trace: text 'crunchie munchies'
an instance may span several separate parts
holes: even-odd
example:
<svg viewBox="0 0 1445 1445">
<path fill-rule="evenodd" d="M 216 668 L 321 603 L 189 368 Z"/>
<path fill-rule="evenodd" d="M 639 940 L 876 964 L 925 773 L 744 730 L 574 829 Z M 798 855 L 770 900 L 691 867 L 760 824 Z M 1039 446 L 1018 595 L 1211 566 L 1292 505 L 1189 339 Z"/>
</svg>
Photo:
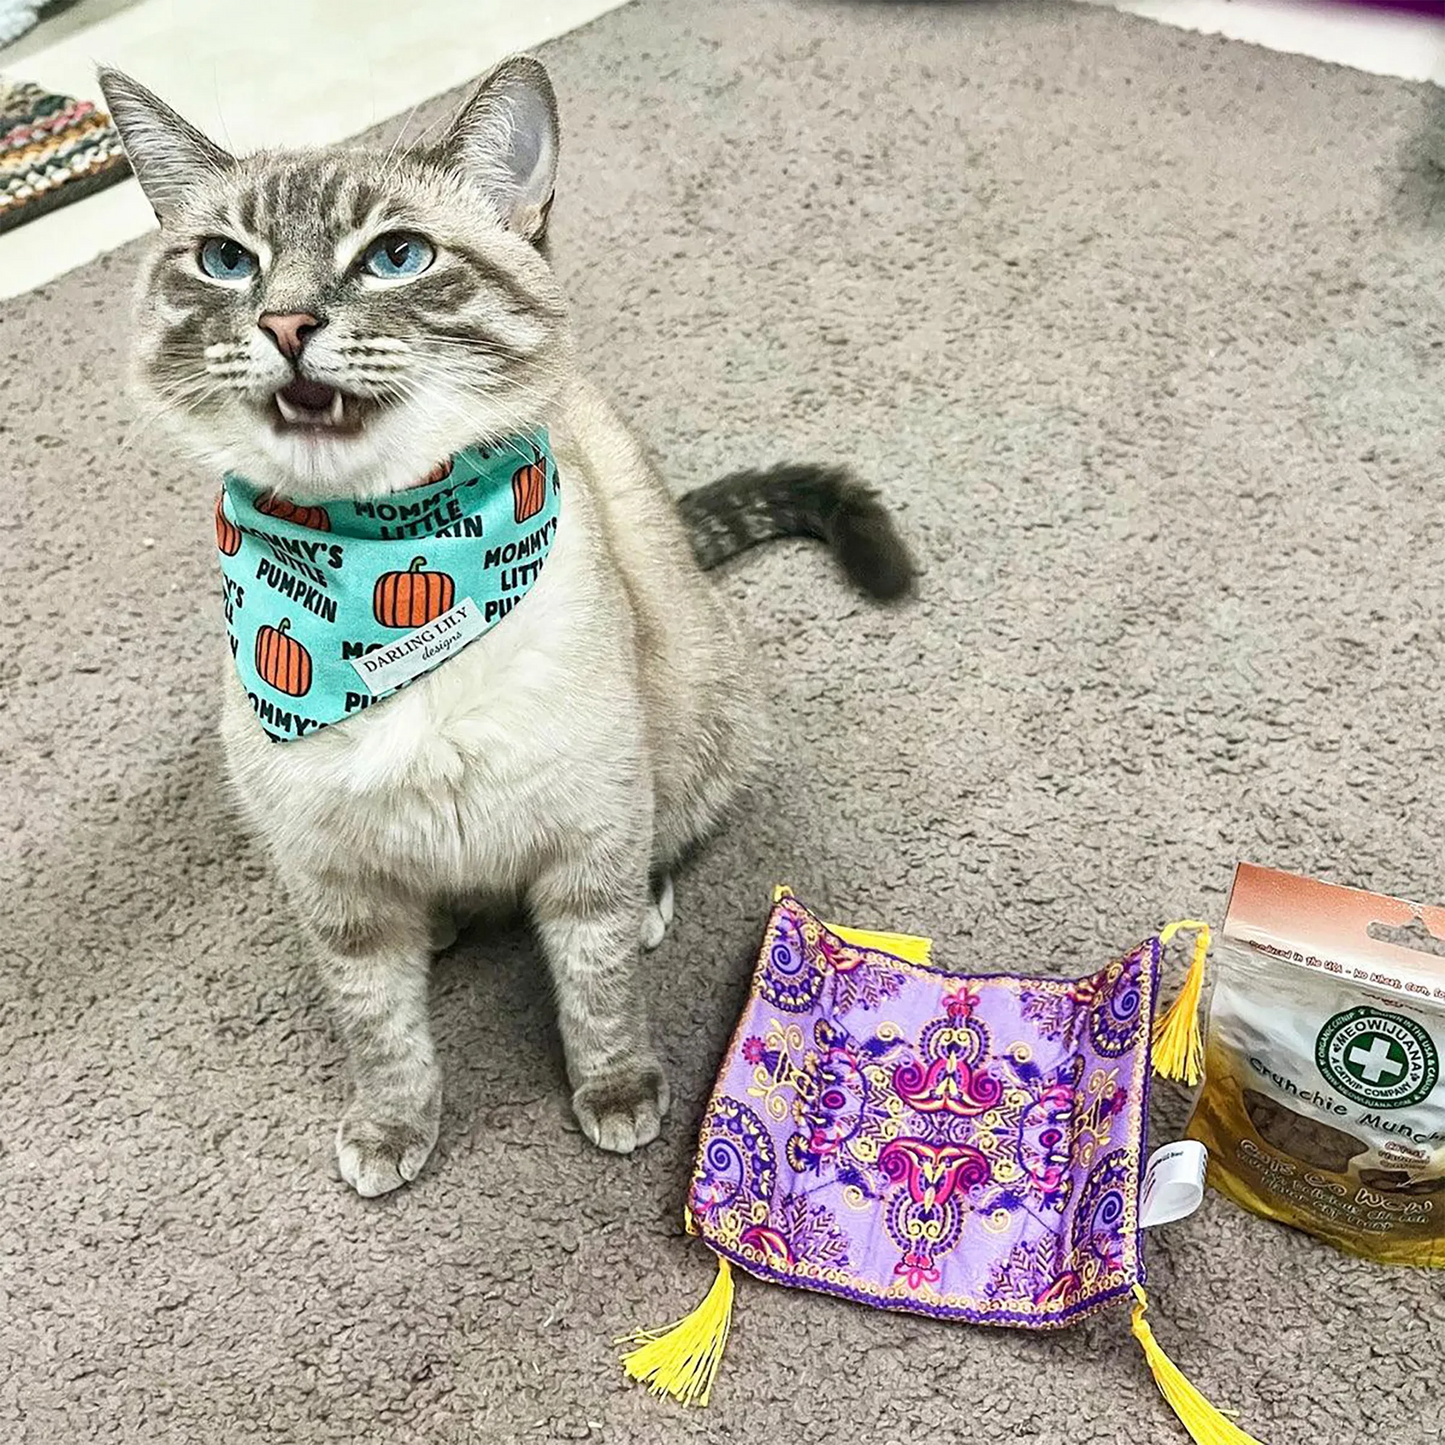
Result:
<svg viewBox="0 0 1445 1445">
<path fill-rule="evenodd" d="M 1445 1048 L 1445 911 L 1246 864 L 1238 868 L 1218 952 L 1206 1047 L 1205 1079 L 1188 1131 L 1210 1149 L 1210 1183 L 1238 1204 L 1268 1217 L 1309 1231 L 1341 1249 L 1385 1263 L 1445 1267 L 1445 1086 L 1440 1067 Z"/>
</svg>

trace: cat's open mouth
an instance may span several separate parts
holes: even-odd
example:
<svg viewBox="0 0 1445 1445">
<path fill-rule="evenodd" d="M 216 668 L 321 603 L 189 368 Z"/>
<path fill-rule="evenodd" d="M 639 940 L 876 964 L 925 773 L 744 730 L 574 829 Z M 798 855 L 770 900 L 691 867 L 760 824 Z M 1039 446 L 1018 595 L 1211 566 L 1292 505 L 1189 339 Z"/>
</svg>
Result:
<svg viewBox="0 0 1445 1445">
<path fill-rule="evenodd" d="M 358 434 L 362 427 L 362 403 L 360 398 L 347 394 L 327 384 L 299 377 L 274 393 L 274 425 L 278 431 L 293 433 L 301 432 L 319 436 L 348 436 Z"/>
</svg>

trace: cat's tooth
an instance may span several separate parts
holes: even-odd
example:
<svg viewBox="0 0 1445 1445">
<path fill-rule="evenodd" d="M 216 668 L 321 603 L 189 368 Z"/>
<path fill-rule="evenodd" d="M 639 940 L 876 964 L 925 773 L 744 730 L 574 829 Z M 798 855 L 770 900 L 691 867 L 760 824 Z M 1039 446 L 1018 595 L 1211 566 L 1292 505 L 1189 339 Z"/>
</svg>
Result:
<svg viewBox="0 0 1445 1445">
<path fill-rule="evenodd" d="M 297 422 L 301 416 L 298 409 L 289 403 L 281 393 L 277 391 L 275 398 L 278 407 L 284 420 L 293 423 Z"/>
<path fill-rule="evenodd" d="M 333 395 L 328 412 L 328 424 L 334 427 L 340 427 L 343 421 L 344 403 L 341 391 L 336 391 Z"/>
</svg>

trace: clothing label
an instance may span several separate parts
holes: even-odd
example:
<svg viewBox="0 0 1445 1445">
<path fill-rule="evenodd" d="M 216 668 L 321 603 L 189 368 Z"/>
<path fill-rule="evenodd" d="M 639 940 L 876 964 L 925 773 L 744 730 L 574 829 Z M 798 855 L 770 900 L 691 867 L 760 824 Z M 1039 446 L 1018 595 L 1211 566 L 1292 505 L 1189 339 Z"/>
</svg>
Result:
<svg viewBox="0 0 1445 1445">
<path fill-rule="evenodd" d="M 373 697 L 379 696 L 411 680 L 445 660 L 450 654 L 489 629 L 480 609 L 469 596 L 432 621 L 408 634 L 397 642 L 349 661 Z"/>
<path fill-rule="evenodd" d="M 1203 1198 L 1208 1157 L 1206 1148 L 1195 1140 L 1182 1140 L 1164 1146 L 1154 1151 L 1148 1162 L 1140 1205 L 1140 1227 L 1147 1228 L 1164 1225 L 1188 1216 L 1197 1210 Z"/>
</svg>

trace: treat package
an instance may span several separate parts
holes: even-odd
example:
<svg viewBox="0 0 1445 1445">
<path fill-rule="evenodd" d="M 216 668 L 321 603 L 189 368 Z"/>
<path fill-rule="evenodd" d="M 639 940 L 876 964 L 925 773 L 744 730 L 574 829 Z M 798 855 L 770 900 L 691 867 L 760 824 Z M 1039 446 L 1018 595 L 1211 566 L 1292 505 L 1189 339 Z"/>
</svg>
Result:
<svg viewBox="0 0 1445 1445">
<path fill-rule="evenodd" d="M 1210 1150 L 1210 1184 L 1246 1209 L 1313 1233 L 1341 1249 L 1385 1263 L 1445 1267 L 1445 1008 L 1445 911 L 1250 865 L 1239 865 L 1217 951 L 1206 1042 L 1205 1077 L 1187 1131 Z"/>
</svg>

